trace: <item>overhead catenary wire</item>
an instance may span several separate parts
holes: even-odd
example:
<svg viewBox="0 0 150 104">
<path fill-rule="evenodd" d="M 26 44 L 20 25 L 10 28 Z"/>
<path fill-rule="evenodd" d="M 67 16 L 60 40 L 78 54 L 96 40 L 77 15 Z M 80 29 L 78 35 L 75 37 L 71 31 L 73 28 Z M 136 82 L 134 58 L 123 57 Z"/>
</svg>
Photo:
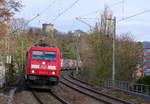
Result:
<svg viewBox="0 0 150 104">
<path fill-rule="evenodd" d="M 47 11 L 49 7 L 50 8 L 57 0 L 53 0 L 51 4 L 49 5 L 39 13 L 37 14 L 29 20 L 26 24 L 27 25 L 37 18 L 38 17 Z M 13 33 L 17 32 L 17 30 L 19 29 L 17 29 L 12 32 Z"/>
<path fill-rule="evenodd" d="M 140 15 L 142 15 L 146 13 L 150 12 L 150 8 L 149 10 L 145 10 L 135 14 L 127 17 L 123 17 L 123 18 L 117 21 L 117 22 L 121 22 L 125 20 L 127 20 L 131 18 L 136 17 Z M 87 18 L 81 18 L 80 16 L 80 19 L 89 19 Z M 122 9 L 124 12 L 124 7 Z M 88 18 L 90 19 L 94 19 L 94 18 Z M 121 2 L 124 3 L 124 0 Z M 96 19 L 98 18 L 95 18 L 95 20 Z M 123 3 L 123 5 L 124 5 L 124 4 Z"/>
<path fill-rule="evenodd" d="M 83 20 L 95 20 L 96 21 L 98 20 L 98 18 L 83 18 L 82 16 L 90 15 L 90 14 L 94 14 L 95 13 L 95 14 L 98 14 L 100 10 L 101 11 L 103 9 L 97 10 L 97 11 L 93 11 L 84 15 L 81 16 L 76 18 L 76 20 L 77 20 L 83 23 L 90 27 L 90 31 L 92 29 L 92 27 L 95 27 L 84 21 Z M 111 5 L 110 7 L 112 7 L 118 5 L 122 3 L 122 5 L 124 5 L 124 0 L 121 0 L 119 2 L 117 2 Z M 82 20 L 82 19 L 84 19 Z M 124 8 L 123 8 L 124 9 Z M 124 10 L 123 10 L 124 11 Z M 124 14 L 124 13 L 123 13 Z"/>
<path fill-rule="evenodd" d="M 49 9 L 47 8 L 49 8 L 58 0 L 53 0 L 51 4 L 49 5 L 39 13 L 31 19 L 29 20 L 28 24 L 31 22 L 44 13 Z"/>
<path fill-rule="evenodd" d="M 53 22 L 57 20 L 57 19 L 65 13 L 75 5 L 79 0 L 74 1 L 70 6 L 69 6 L 59 14 L 50 22 Z"/>
<path fill-rule="evenodd" d="M 42 9 L 44 10 L 39 13 L 42 14 L 55 4 L 57 0 L 53 0 L 51 4 L 50 4 L 44 9 Z"/>
<path fill-rule="evenodd" d="M 125 2 L 126 1 L 122 0 L 122 18 L 124 18 L 125 14 L 124 16 L 125 12 Z"/>
<path fill-rule="evenodd" d="M 119 1 L 109 6 L 112 7 L 122 4 L 123 1 L 121 1 L 123 0 Z"/>
<path fill-rule="evenodd" d="M 72 23 L 71 28 L 76 28 L 76 24 L 77 25 L 75 21 L 77 20 L 74 19 Z"/>
<path fill-rule="evenodd" d="M 104 9 L 100 9 L 98 10 L 97 10 L 84 14 L 78 17 L 81 17 L 93 14 L 97 14 L 102 10 Z M 121 4 L 125 1 L 120 0 L 122 1 L 119 1 L 110 5 L 109 7 L 113 7 L 117 5 Z"/>
<path fill-rule="evenodd" d="M 80 18 L 76 17 L 76 20 L 80 21 L 81 23 L 85 24 L 90 27 L 90 29 L 91 31 L 93 27 L 94 28 L 92 25 L 84 21 Z"/>
<path fill-rule="evenodd" d="M 59 0 L 59 7 L 58 10 L 60 14 L 62 8 L 61 5 L 61 0 Z"/>
<path fill-rule="evenodd" d="M 95 26 L 93 26 L 88 23 L 82 20 L 92 20 L 97 21 L 99 19 L 97 18 L 86 18 L 82 16 L 84 16 L 92 14 L 95 14 L 93 13 L 98 14 L 99 12 L 99 11 L 103 9 L 100 9 L 100 10 L 89 12 L 91 13 L 88 13 L 78 17 L 76 17 L 76 20 L 80 21 L 80 22 L 85 24 L 90 27 L 90 31 L 92 28 L 93 27 Z M 120 0 L 120 1 L 115 3 L 111 5 L 111 7 L 115 6 L 124 2 L 125 1 Z"/>
<path fill-rule="evenodd" d="M 147 10 L 140 12 L 130 16 L 124 18 L 117 21 L 119 22 L 130 19 L 131 18 L 144 14 L 150 12 L 150 10 Z"/>
<path fill-rule="evenodd" d="M 76 18 L 87 20 L 97 20 L 99 18 L 86 18 L 78 17 Z"/>
<path fill-rule="evenodd" d="M 90 31 L 93 30 L 91 29 L 95 27 L 93 26 L 89 23 L 87 22 L 88 20 L 92 20 L 92 22 L 95 22 L 99 19 L 97 18 L 86 18 L 76 17 L 76 20 L 88 26 L 89 28 L 90 26 Z M 84 21 L 85 19 L 86 21 Z"/>
<path fill-rule="evenodd" d="M 98 14 L 100 10 L 95 10 L 97 11 L 93 11 L 82 15 L 79 17 L 87 16 L 93 14 Z"/>
</svg>

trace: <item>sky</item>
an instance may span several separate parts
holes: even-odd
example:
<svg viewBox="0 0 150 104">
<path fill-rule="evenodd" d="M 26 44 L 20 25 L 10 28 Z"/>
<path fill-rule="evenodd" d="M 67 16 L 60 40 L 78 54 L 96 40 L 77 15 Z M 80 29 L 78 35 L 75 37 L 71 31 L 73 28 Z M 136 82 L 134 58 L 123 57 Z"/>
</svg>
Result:
<svg viewBox="0 0 150 104">
<path fill-rule="evenodd" d="M 70 9 L 61 16 L 55 21 L 51 21 L 70 5 L 76 0 L 20 0 L 24 6 L 23 7 L 19 13 L 16 13 L 15 18 L 23 18 L 27 20 L 30 20 L 38 14 L 41 13 L 41 15 L 32 21 L 29 25 L 30 26 L 35 27 L 39 27 L 41 28 L 43 23 L 52 23 L 56 29 L 62 32 L 66 32 L 71 31 L 78 29 L 85 30 L 83 31 L 88 31 L 90 30 L 89 26 L 80 22 L 75 19 L 76 17 L 89 18 L 99 18 L 100 12 L 101 14 L 104 8 L 104 5 L 108 5 L 112 11 L 114 16 L 116 16 L 117 20 L 116 30 L 118 35 L 125 33 L 129 33 L 138 41 L 150 41 L 150 12 L 131 18 L 130 19 L 119 22 L 120 19 L 139 13 L 146 10 L 150 10 L 150 0 L 80 0 Z M 89 19 L 87 20 L 83 20 L 94 27 L 95 22 L 96 24 L 97 19 Z"/>
</svg>

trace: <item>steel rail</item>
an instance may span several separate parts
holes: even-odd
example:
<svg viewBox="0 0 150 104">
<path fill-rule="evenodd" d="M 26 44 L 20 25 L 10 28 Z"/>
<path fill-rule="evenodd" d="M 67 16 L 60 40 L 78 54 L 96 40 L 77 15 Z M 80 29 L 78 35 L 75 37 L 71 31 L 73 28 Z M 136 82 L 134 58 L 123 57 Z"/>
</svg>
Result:
<svg viewBox="0 0 150 104">
<path fill-rule="evenodd" d="M 32 88 L 31 90 L 33 95 L 39 103 L 40 104 L 44 104 L 41 99 L 40 99 L 36 93 Z"/>
<path fill-rule="evenodd" d="M 91 95 L 82 91 L 83 90 L 79 90 L 78 88 L 73 87 L 62 81 L 60 81 L 60 83 L 78 92 L 92 98 L 98 101 L 102 102 L 106 104 L 114 104 L 112 103 L 111 103 L 102 99 L 99 98 Z"/>
<path fill-rule="evenodd" d="M 50 90 L 50 94 L 56 99 L 63 104 L 70 104 L 68 102 L 63 99 L 59 97 L 54 93 Z"/>
<path fill-rule="evenodd" d="M 128 104 L 133 104 L 133 103 L 119 98 L 114 97 L 99 91 L 98 90 L 86 87 L 85 87 L 74 82 L 68 79 L 63 76 L 64 79 L 73 84 L 77 86 L 92 92 L 106 97 L 113 100 L 117 101 L 121 103 Z M 77 79 L 77 81 L 78 81 L 78 80 Z M 82 83 L 82 82 L 81 81 L 81 83 Z M 85 82 L 84 83 L 85 85 Z"/>
<path fill-rule="evenodd" d="M 58 101 L 63 104 L 70 104 L 68 102 L 63 99 L 59 97 L 54 93 L 53 93 L 51 89 L 46 92 L 46 93 L 50 94 L 52 96 Z M 40 104 L 44 104 L 44 103 L 38 96 L 34 90 L 34 89 L 29 86 L 28 87 L 30 88 L 33 95 L 39 103 Z"/>
<path fill-rule="evenodd" d="M 71 77 L 72 79 L 84 84 L 90 86 L 90 87 L 94 87 L 94 89 L 97 90 L 99 89 L 93 86 L 95 85 L 93 85 L 87 82 L 74 77 L 71 75 L 69 75 L 70 79 Z"/>
</svg>

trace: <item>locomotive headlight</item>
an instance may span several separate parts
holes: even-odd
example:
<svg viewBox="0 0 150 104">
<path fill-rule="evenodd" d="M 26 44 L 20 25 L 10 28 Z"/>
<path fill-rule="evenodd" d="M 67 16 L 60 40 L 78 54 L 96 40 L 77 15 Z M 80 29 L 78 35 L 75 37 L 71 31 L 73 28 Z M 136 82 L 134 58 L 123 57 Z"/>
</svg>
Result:
<svg viewBox="0 0 150 104">
<path fill-rule="evenodd" d="M 48 66 L 48 69 L 55 70 L 56 70 L 56 66 Z"/>
<path fill-rule="evenodd" d="M 41 66 L 34 64 L 33 65 L 32 63 L 31 68 L 39 68 Z"/>
<path fill-rule="evenodd" d="M 35 73 L 34 69 L 33 71 L 32 69 L 32 73 Z"/>
<path fill-rule="evenodd" d="M 55 72 L 51 72 L 52 75 L 55 75 Z"/>
</svg>

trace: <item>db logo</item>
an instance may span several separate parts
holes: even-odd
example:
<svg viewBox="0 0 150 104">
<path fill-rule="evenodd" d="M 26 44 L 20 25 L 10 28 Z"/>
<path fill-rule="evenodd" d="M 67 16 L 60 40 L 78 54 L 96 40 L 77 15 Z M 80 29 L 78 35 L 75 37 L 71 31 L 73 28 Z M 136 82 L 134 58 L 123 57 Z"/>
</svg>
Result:
<svg viewBox="0 0 150 104">
<path fill-rule="evenodd" d="M 45 65 L 41 65 L 41 69 L 46 69 L 47 67 Z"/>
</svg>

